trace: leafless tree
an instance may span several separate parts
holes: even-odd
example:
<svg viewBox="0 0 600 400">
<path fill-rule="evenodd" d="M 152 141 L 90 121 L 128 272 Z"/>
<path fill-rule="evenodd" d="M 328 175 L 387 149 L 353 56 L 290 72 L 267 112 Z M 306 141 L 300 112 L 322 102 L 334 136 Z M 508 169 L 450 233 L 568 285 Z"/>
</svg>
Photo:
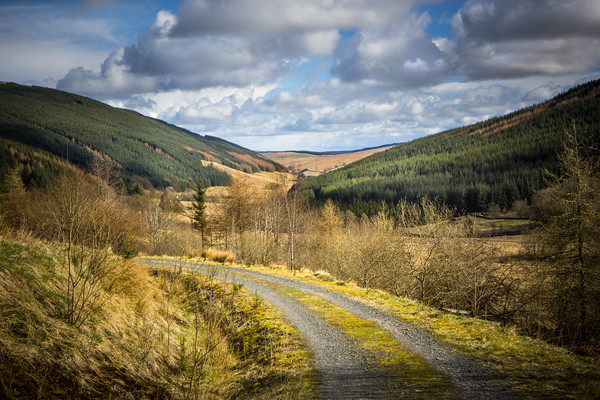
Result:
<svg viewBox="0 0 600 400">
<path fill-rule="evenodd" d="M 119 213 L 119 206 L 111 196 L 111 191 L 92 182 L 89 178 L 80 173 L 64 173 L 50 192 L 50 217 L 55 239 L 63 243 L 64 247 L 63 261 L 67 271 L 65 294 L 67 301 L 66 319 L 73 325 L 80 326 L 96 311 L 102 300 L 102 282 L 109 278 L 115 264 L 110 261 L 110 247 L 119 229 L 113 222 L 113 217 Z"/>
</svg>

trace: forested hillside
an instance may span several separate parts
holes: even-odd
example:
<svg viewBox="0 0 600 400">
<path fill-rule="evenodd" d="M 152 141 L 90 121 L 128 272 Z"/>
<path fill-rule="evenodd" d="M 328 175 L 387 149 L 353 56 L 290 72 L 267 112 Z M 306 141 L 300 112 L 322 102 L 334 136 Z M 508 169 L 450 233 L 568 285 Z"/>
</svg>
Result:
<svg viewBox="0 0 600 400">
<path fill-rule="evenodd" d="M 527 198 L 535 191 L 546 186 L 546 171 L 557 172 L 556 155 L 562 147 L 561 141 L 565 130 L 575 123 L 577 131 L 597 142 L 600 138 L 600 81 L 593 81 L 579 86 L 548 101 L 507 115 L 464 127 L 450 130 L 406 143 L 351 164 L 341 169 L 316 177 L 307 178 L 306 186 L 309 195 L 318 204 L 330 199 L 341 207 L 359 213 L 374 214 L 383 200 L 392 206 L 402 199 L 413 201 L 424 195 L 432 197 L 437 196 L 446 203 L 466 211 L 483 211 L 492 203 L 504 209 L 510 208 L 515 200 Z"/>
<path fill-rule="evenodd" d="M 227 184 L 229 178 L 226 173 L 210 167 L 210 161 L 246 172 L 283 170 L 280 165 L 251 151 L 215 137 L 201 136 L 161 121 L 143 116 L 133 111 L 115 108 L 91 99 L 52 89 L 25 86 L 4 82 L 0 87 L 0 178 L 17 165 L 21 170 L 23 181 L 34 184 L 43 183 L 51 172 L 35 149 L 42 150 L 84 168 L 88 167 L 96 157 L 109 162 L 121 173 L 134 181 L 160 188 L 171 186 L 182 189 L 189 186 L 192 178 L 202 177 L 207 186 Z"/>
</svg>

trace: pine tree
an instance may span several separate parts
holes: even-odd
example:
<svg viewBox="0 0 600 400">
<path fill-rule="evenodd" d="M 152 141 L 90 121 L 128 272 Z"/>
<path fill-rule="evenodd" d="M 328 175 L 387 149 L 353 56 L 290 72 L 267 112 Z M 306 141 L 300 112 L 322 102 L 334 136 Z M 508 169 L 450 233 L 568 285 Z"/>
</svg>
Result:
<svg viewBox="0 0 600 400">
<path fill-rule="evenodd" d="M 563 151 L 559 156 L 559 164 L 562 170 L 562 175 L 553 177 L 553 184 L 545 200 L 542 218 L 544 225 L 542 230 L 546 245 L 551 249 L 550 259 L 551 265 L 550 273 L 555 284 L 555 300 L 559 341 L 583 344 L 600 331 L 600 316 L 598 310 L 600 295 L 600 276 L 598 268 L 600 260 L 600 183 L 599 176 L 600 164 L 597 158 L 597 151 L 578 136 L 574 123 L 571 130 L 566 132 Z"/>
<path fill-rule="evenodd" d="M 9 170 L 0 183 L 0 193 L 3 194 L 14 193 L 19 192 L 24 190 L 24 186 L 21 175 L 22 174 L 23 166 L 17 165 Z"/>
<path fill-rule="evenodd" d="M 206 213 L 205 194 L 206 190 L 203 183 L 201 177 L 196 182 L 196 187 L 192 203 L 193 212 L 192 217 L 192 227 L 200 231 L 202 238 L 202 245 L 204 245 L 204 236 L 207 225 Z"/>
</svg>

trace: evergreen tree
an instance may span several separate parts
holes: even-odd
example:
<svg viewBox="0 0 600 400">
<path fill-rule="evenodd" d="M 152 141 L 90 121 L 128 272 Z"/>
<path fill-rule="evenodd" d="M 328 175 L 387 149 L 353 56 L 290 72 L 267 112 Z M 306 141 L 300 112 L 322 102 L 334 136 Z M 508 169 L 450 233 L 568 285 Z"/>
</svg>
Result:
<svg viewBox="0 0 600 400">
<path fill-rule="evenodd" d="M 21 177 L 23 168 L 21 165 L 16 165 L 7 172 L 3 179 L 0 183 L 0 194 L 7 194 L 15 192 L 19 192 L 24 190 L 24 185 Z"/>
<path fill-rule="evenodd" d="M 196 186 L 195 191 L 193 198 L 192 206 L 193 210 L 192 219 L 192 227 L 200 231 L 202 236 L 202 245 L 204 245 L 204 235 L 207 225 L 206 213 L 205 194 L 206 190 L 203 183 L 201 177 L 195 182 Z"/>
<path fill-rule="evenodd" d="M 566 132 L 563 151 L 559 156 L 559 164 L 562 170 L 561 175 L 553 177 L 553 184 L 542 204 L 543 238 L 550 251 L 549 257 L 550 263 L 548 272 L 554 285 L 552 290 L 553 300 L 550 307 L 554 306 L 559 340 L 564 343 L 584 344 L 600 332 L 600 275 L 598 269 L 600 258 L 600 165 L 593 147 L 587 146 L 582 139 L 578 137 L 574 123 L 571 130 Z"/>
</svg>

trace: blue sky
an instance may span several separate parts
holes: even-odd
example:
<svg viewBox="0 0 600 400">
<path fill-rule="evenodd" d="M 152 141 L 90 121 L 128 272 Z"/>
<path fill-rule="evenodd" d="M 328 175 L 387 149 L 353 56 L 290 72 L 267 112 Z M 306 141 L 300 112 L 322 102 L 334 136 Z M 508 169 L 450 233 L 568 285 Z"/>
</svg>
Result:
<svg viewBox="0 0 600 400">
<path fill-rule="evenodd" d="M 401 142 L 497 116 L 547 99 L 579 83 L 600 78 L 600 0 L 226 0 L 116 0 L 52 1 L 4 1 L 0 5 L 0 80 L 56 88 L 88 96 L 115 106 L 133 109 L 202 134 L 214 135 L 254 150 L 346 150 Z"/>
</svg>

